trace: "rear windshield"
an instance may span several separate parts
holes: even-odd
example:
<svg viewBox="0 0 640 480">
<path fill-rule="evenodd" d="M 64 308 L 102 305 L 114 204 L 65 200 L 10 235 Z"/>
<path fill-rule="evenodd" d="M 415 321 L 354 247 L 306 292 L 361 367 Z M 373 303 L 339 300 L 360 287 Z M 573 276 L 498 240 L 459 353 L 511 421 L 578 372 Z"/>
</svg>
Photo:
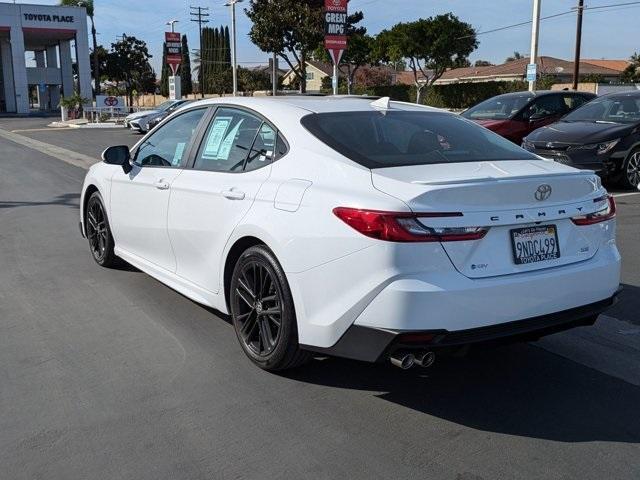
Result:
<svg viewBox="0 0 640 480">
<path fill-rule="evenodd" d="M 640 122 L 640 95 L 623 95 L 619 96 L 606 96 L 593 100 L 564 117 L 562 121 L 571 122 L 615 123 L 623 124 Z"/>
<path fill-rule="evenodd" d="M 415 165 L 485 161 L 514 160 L 539 160 L 539 158 L 492 132 L 454 114 L 434 112 L 398 111 L 379 112 L 371 111 L 349 112 L 311 114 L 302 118 L 302 125 L 324 143 L 350 159 L 368 168 L 380 168 Z"/>
<path fill-rule="evenodd" d="M 526 105 L 527 105 L 533 96 L 527 95 L 518 96 L 512 95 L 506 96 L 497 96 L 484 101 L 462 113 L 465 118 L 476 120 L 503 120 L 511 118 Z"/>
</svg>

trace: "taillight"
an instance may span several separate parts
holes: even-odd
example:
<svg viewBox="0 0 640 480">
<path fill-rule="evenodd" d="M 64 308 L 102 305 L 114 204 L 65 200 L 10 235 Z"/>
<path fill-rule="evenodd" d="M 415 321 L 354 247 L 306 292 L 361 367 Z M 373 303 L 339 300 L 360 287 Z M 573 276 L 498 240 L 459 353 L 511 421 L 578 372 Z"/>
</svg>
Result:
<svg viewBox="0 0 640 480">
<path fill-rule="evenodd" d="M 616 216 L 616 205 L 614 197 L 608 194 L 607 199 L 607 205 L 603 208 L 593 213 L 575 217 L 572 217 L 573 224 L 580 226 L 592 225 L 612 219 Z M 605 199 L 601 197 L 594 200 L 594 202 L 599 202 Z"/>
<path fill-rule="evenodd" d="M 487 234 L 487 229 L 479 227 L 429 227 L 422 224 L 418 218 L 456 217 L 463 216 L 458 212 L 424 213 L 390 212 L 358 209 L 343 207 L 338 207 L 333 210 L 334 214 L 348 225 L 362 234 L 375 239 L 396 242 L 449 242 L 454 241 L 477 240 L 482 238 Z"/>
</svg>

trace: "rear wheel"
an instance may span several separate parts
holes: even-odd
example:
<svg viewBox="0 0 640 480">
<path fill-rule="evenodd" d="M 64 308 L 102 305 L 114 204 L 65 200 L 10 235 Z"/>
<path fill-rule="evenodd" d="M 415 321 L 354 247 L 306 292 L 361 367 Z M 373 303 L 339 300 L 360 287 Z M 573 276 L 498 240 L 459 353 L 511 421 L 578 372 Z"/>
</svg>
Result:
<svg viewBox="0 0 640 480">
<path fill-rule="evenodd" d="M 620 180 L 621 186 L 630 189 L 637 189 L 640 182 L 640 149 L 636 149 L 631 152 L 623 164 L 622 173 Z"/>
<path fill-rule="evenodd" d="M 240 257 L 234 269 L 230 285 L 230 305 L 234 328 L 241 346 L 249 358 L 262 369 L 274 371 L 292 368 L 304 363 L 309 358 L 309 354 L 298 347 L 297 323 L 291 293 L 283 271 L 274 255 L 266 246 L 259 245 L 247 249 Z"/>
<path fill-rule="evenodd" d="M 110 267 L 115 265 L 117 258 L 114 253 L 114 243 L 104 205 L 100 194 L 96 191 L 89 197 L 85 214 L 85 229 L 91 252 L 94 259 L 98 264 L 104 267 Z"/>
</svg>

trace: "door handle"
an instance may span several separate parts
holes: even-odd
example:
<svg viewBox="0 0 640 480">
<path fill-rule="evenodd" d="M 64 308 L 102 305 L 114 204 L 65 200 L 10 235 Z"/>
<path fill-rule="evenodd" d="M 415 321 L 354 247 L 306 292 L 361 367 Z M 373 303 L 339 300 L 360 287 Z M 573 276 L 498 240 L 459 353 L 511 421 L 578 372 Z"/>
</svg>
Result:
<svg viewBox="0 0 640 480">
<path fill-rule="evenodd" d="M 154 184 L 155 187 L 160 190 L 165 190 L 169 189 L 170 186 L 168 182 L 163 179 L 159 179 L 161 180 L 157 180 Z"/>
<path fill-rule="evenodd" d="M 233 200 L 243 200 L 245 197 L 245 193 L 234 188 L 230 188 L 232 189 L 224 190 L 222 193 L 223 196 L 228 199 Z"/>
</svg>

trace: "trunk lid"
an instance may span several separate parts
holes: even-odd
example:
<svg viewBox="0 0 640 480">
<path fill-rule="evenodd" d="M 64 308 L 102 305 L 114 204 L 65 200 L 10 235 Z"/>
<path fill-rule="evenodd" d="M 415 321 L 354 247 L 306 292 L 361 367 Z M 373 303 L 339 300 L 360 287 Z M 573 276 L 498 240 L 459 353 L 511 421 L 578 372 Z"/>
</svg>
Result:
<svg viewBox="0 0 640 480">
<path fill-rule="evenodd" d="M 472 162 L 401 167 L 372 170 L 372 180 L 374 187 L 405 202 L 415 212 L 462 212 L 460 217 L 425 218 L 421 220 L 424 225 L 435 227 L 488 227 L 488 232 L 482 240 L 447 242 L 442 243 L 456 270 L 470 278 L 479 278 L 518 273 L 569 264 L 589 259 L 595 254 L 605 235 L 601 226 L 578 227 L 571 221 L 572 217 L 599 210 L 606 201 L 593 202 L 606 194 L 598 177 L 587 171 L 581 171 L 550 161 L 527 161 Z M 514 259 L 513 230 L 538 226 L 555 227 L 560 256 L 557 258 L 521 264 Z"/>
</svg>

